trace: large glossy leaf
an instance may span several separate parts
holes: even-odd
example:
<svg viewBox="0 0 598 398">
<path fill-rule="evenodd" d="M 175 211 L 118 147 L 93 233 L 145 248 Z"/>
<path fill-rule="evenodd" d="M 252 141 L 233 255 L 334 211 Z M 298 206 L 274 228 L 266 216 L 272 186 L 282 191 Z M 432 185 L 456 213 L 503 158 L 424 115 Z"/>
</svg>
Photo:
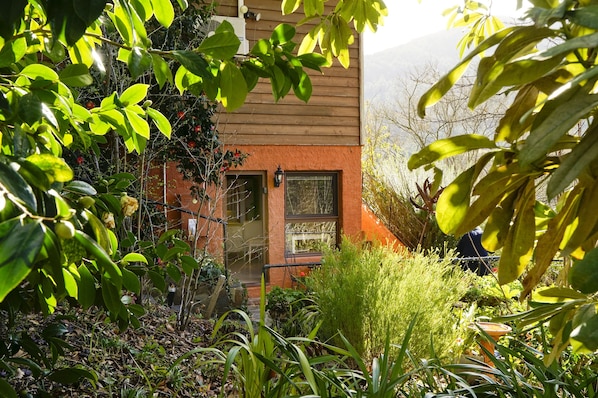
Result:
<svg viewBox="0 0 598 398">
<path fill-rule="evenodd" d="M 521 189 L 521 194 L 515 204 L 516 208 L 516 215 L 512 225 L 507 235 L 499 263 L 498 278 L 500 284 L 505 284 L 516 280 L 523 272 L 529 263 L 532 257 L 536 234 L 534 208 L 535 200 L 534 191 L 535 187 L 533 181 L 529 181 L 527 185 Z"/>
<path fill-rule="evenodd" d="M 480 149 L 495 149 L 496 145 L 491 139 L 481 135 L 472 134 L 468 135 L 460 135 L 438 140 L 429 145 L 410 157 L 408 164 L 409 169 L 412 170 L 420 167 L 443 159 L 470 151 Z"/>
<path fill-rule="evenodd" d="M 64 69 L 60 71 L 59 76 L 60 80 L 65 84 L 71 87 L 82 87 L 87 86 L 93 83 L 93 79 L 90 74 L 88 67 L 82 64 L 72 64 L 65 67 Z"/>
<path fill-rule="evenodd" d="M 515 142 L 529 127 L 533 118 L 526 114 L 535 107 L 540 91 L 535 85 L 531 84 L 520 89 L 515 99 L 502 118 L 496 131 L 495 141 L 498 142 L 504 141 L 510 143 Z"/>
<path fill-rule="evenodd" d="M 594 315 L 586 320 L 579 326 L 571 332 L 571 338 L 572 338 L 582 343 L 589 351 L 593 352 L 598 349 L 598 315 Z"/>
<path fill-rule="evenodd" d="M 220 67 L 220 99 L 224 107 L 229 111 L 234 110 L 242 106 L 245 101 L 247 94 L 247 87 L 243 75 L 237 66 L 233 62 L 223 61 Z"/>
<path fill-rule="evenodd" d="M 44 154 L 35 154 L 27 157 L 27 160 L 46 173 L 46 175 L 51 183 L 56 182 L 67 182 L 73 179 L 73 171 L 63 159 L 48 153 Z"/>
<path fill-rule="evenodd" d="M 37 210 L 37 200 L 30 185 L 12 168 L 4 163 L 0 162 L 0 183 L 10 195 L 11 199 L 15 200 L 24 205 L 31 211 L 34 212 Z"/>
<path fill-rule="evenodd" d="M 122 305 L 120 286 L 118 287 L 113 284 L 111 279 L 106 277 L 105 275 L 102 275 L 101 280 L 101 285 L 102 297 L 105 305 L 108 310 L 113 314 L 119 314 Z"/>
<path fill-rule="evenodd" d="M 589 94 L 588 91 L 593 85 L 588 84 L 584 87 L 580 87 L 576 86 L 569 89 L 560 95 L 546 103 L 535 119 L 530 134 L 521 150 L 519 158 L 522 164 L 528 165 L 546 156 L 558 141 L 574 126 L 591 111 L 593 110 L 598 102 L 598 94 Z"/>
<path fill-rule="evenodd" d="M 152 57 L 146 49 L 136 46 L 129 52 L 127 63 L 128 67 L 133 79 L 137 79 L 139 77 L 149 69 L 152 65 Z"/>
<path fill-rule="evenodd" d="M 30 64 L 21 70 L 20 75 L 26 76 L 32 80 L 40 79 L 45 80 L 51 81 L 55 81 L 59 79 L 58 74 L 52 69 L 45 65 L 41 64 Z"/>
<path fill-rule="evenodd" d="M 580 195 L 579 205 L 569 211 L 572 213 L 570 218 L 575 221 L 568 223 L 571 227 L 570 235 L 562 242 L 563 246 L 562 255 L 567 256 L 571 254 L 583 245 L 586 240 L 590 237 L 598 224 L 598 213 L 593 209 L 598 200 L 598 184 L 592 183 L 587 184 L 590 186 L 583 186 L 583 191 Z M 564 208 L 561 212 L 569 210 Z M 576 191 L 575 188 L 569 195 Z M 582 184 L 577 185 L 581 186 Z"/>
<path fill-rule="evenodd" d="M 96 289 L 95 280 L 93 276 L 85 264 L 83 264 L 78 267 L 79 276 L 80 275 L 78 291 L 78 301 L 84 309 L 88 309 L 95 303 Z"/>
<path fill-rule="evenodd" d="M 154 10 L 154 15 L 160 24 L 165 27 L 169 27 L 171 25 L 174 18 L 174 9 L 170 0 L 151 0 L 151 3 Z"/>
<path fill-rule="evenodd" d="M 18 61 L 26 54 L 27 48 L 27 42 L 25 38 L 19 38 L 3 46 L 0 50 L 0 67 L 7 67 L 14 63 Z"/>
<path fill-rule="evenodd" d="M 420 99 L 418 103 L 418 114 L 421 118 L 425 116 L 425 108 L 429 106 L 433 105 L 437 102 L 448 92 L 464 73 L 472 59 L 500 42 L 505 37 L 516 28 L 507 28 L 499 32 L 498 32 L 482 42 L 476 49 L 469 54 L 450 71 L 445 75 L 426 92 Z"/>
<path fill-rule="evenodd" d="M 123 276 L 123 288 L 127 289 L 129 291 L 133 292 L 137 294 L 140 294 L 140 284 L 139 277 L 134 273 L 130 271 L 125 268 L 125 269 L 122 270 Z"/>
<path fill-rule="evenodd" d="M 0 15 L 0 36 L 8 41 L 13 35 L 13 31 L 18 25 L 20 21 L 24 14 L 25 6 L 29 3 L 25 0 L 11 0 L 3 4 L 3 9 Z"/>
<path fill-rule="evenodd" d="M 160 88 L 164 87 L 164 84 L 168 82 L 172 83 L 173 79 L 172 72 L 169 67 L 167 62 L 160 56 L 156 54 L 151 54 L 152 60 L 153 71 Z"/>
<path fill-rule="evenodd" d="M 502 248 L 506 239 L 513 215 L 513 208 L 512 206 L 517 192 L 513 192 L 502 201 L 490 214 L 486 223 L 482 237 L 482 246 L 490 252 L 495 252 L 501 248 Z"/>
<path fill-rule="evenodd" d="M 150 117 L 158 129 L 168 138 L 170 138 L 172 130 L 170 123 L 166 117 L 160 112 L 152 108 L 148 108 L 146 111 L 148 116 Z"/>
<path fill-rule="evenodd" d="M 548 268 L 551 264 L 560 248 L 560 244 L 574 214 L 578 201 L 578 197 L 574 192 L 565 197 L 561 209 L 548 223 L 546 231 L 539 236 L 536 246 L 533 267 L 529 269 L 523 281 L 524 289 L 521 296 L 527 297 L 537 285 Z"/>
<path fill-rule="evenodd" d="M 41 249 L 44 241 L 44 230 L 41 222 L 37 221 L 24 223 L 20 218 L 6 220 L 0 224 L 0 302 L 2 302 L 7 295 L 22 282 L 32 270 L 34 261 Z"/>
<path fill-rule="evenodd" d="M 137 104 L 146 98 L 149 87 L 149 85 L 145 84 L 134 84 L 126 89 L 119 97 L 120 102 L 122 103 L 122 106 L 126 107 L 130 105 Z"/>
<path fill-rule="evenodd" d="M 80 230 L 76 230 L 74 237 L 77 241 L 97 263 L 98 266 L 102 273 L 109 278 L 112 284 L 119 288 L 122 283 L 122 271 L 111 259 L 102 247 L 86 234 Z"/>
<path fill-rule="evenodd" d="M 571 286 L 583 293 L 588 294 L 598 291 L 598 248 L 587 252 L 583 259 L 574 263 L 569 275 Z"/>
<path fill-rule="evenodd" d="M 225 60 L 234 57 L 239 49 L 240 41 L 234 30 L 234 29 L 230 22 L 224 20 L 217 28 L 214 35 L 206 37 L 202 42 L 198 48 L 198 51 L 206 55 L 217 59 L 221 59 Z M 194 73 L 191 69 L 187 68 L 193 73 Z"/>
<path fill-rule="evenodd" d="M 598 159 L 598 124 L 594 123 L 586 132 L 584 136 L 578 144 L 567 154 L 562 158 L 563 160 L 555 172 L 551 176 L 547 188 L 548 199 L 552 199 L 564 191 L 572 182 L 576 180 L 579 176 L 590 164 Z"/>
<path fill-rule="evenodd" d="M 475 166 L 462 173 L 450 184 L 444 189 L 438 200 L 436 208 L 436 216 L 438 224 L 442 231 L 448 234 L 454 234 L 467 216 L 467 211 L 469 207 L 473 183 L 476 176 L 476 171 Z"/>
<path fill-rule="evenodd" d="M 209 65 L 202 56 L 196 53 L 189 51 L 176 51 L 176 50 L 172 52 L 173 57 L 191 73 L 204 79 L 212 79 L 211 69 Z"/>
</svg>

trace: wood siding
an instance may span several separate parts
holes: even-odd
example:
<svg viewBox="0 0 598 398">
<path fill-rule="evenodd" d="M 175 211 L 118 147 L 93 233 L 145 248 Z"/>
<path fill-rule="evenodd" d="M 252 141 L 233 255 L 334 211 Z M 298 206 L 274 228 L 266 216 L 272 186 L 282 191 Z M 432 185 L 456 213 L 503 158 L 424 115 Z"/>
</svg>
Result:
<svg viewBox="0 0 598 398">
<path fill-rule="evenodd" d="M 360 92 L 360 76 L 359 39 L 356 34 L 356 40 L 350 51 L 351 64 L 349 69 L 344 69 L 336 60 L 332 67 L 323 69 L 323 74 L 313 71 L 309 71 L 313 87 L 311 100 L 307 104 L 296 98 L 291 90 L 287 96 L 276 103 L 273 98 L 269 81 L 260 81 L 257 86 L 248 96 L 245 105 L 233 113 L 221 112 L 218 117 L 218 128 L 229 145 L 360 145 Z M 294 24 L 301 18 L 301 14 L 282 16 L 279 0 L 248 0 L 244 3 L 252 12 L 261 13 L 261 21 L 246 19 L 246 36 L 249 41 L 249 49 L 258 39 L 269 37 L 273 29 L 282 22 Z M 224 0 L 220 3 L 219 14 L 237 16 L 237 1 Z M 296 40 L 298 43 L 312 25 L 298 26 Z"/>
</svg>

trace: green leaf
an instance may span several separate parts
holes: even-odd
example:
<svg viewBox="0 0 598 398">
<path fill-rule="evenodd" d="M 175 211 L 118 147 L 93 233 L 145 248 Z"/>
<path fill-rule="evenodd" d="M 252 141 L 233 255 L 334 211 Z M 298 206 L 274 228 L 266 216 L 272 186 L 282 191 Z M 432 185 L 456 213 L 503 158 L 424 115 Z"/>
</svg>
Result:
<svg viewBox="0 0 598 398">
<path fill-rule="evenodd" d="M 293 85 L 294 92 L 297 97 L 307 103 L 311 96 L 312 92 L 312 84 L 308 74 L 303 71 L 301 71 L 300 75 L 300 79 L 298 83 Z"/>
<path fill-rule="evenodd" d="M 179 282 L 182 276 L 180 270 L 175 266 L 171 264 L 167 264 L 166 271 L 169 277 L 177 283 Z"/>
<path fill-rule="evenodd" d="M 29 4 L 27 0 L 12 0 L 7 2 L 3 3 L 3 9 L 1 14 L 0 12 L 0 37 L 3 37 L 7 42 L 13 35 L 15 30 L 24 14 L 25 5 Z"/>
<path fill-rule="evenodd" d="M 18 398 L 16 391 L 12 388 L 10 384 L 2 378 L 1 380 L 0 378 L 0 394 L 2 397 L 9 398 Z M 1 27 L 1 22 L 0 25 Z"/>
<path fill-rule="evenodd" d="M 158 21 L 161 25 L 167 28 L 171 25 L 175 15 L 174 13 L 174 9 L 170 0 L 151 0 L 151 3 L 154 10 L 154 15 Z"/>
<path fill-rule="evenodd" d="M 154 287 L 161 291 L 164 291 L 166 287 L 166 283 L 163 276 L 159 274 L 159 273 L 155 271 L 149 270 L 147 274 L 151 281 Z"/>
<path fill-rule="evenodd" d="M 4 187 L 12 199 L 26 206 L 30 211 L 35 212 L 37 209 L 37 200 L 30 185 L 11 167 L 5 164 L 0 162 L 0 185 Z"/>
<path fill-rule="evenodd" d="M 77 16 L 82 19 L 84 23 L 88 26 L 98 19 L 104 10 L 107 0 L 86 0 L 85 2 L 73 1 L 74 10 Z"/>
<path fill-rule="evenodd" d="M 42 120 L 44 115 L 42 108 L 42 103 L 38 97 L 30 93 L 28 93 L 19 99 L 18 113 L 20 118 L 28 124 L 31 125 Z"/>
<path fill-rule="evenodd" d="M 25 67 L 19 74 L 25 76 L 33 80 L 40 78 L 44 80 L 55 81 L 59 79 L 58 75 L 55 71 L 48 67 L 42 64 L 30 64 Z"/>
<path fill-rule="evenodd" d="M 198 48 L 198 51 L 212 58 L 225 60 L 234 57 L 237 53 L 239 49 L 240 41 L 234 30 L 232 24 L 226 20 L 223 20 L 216 30 L 214 34 L 205 38 Z M 189 70 L 195 74 L 193 71 Z"/>
<path fill-rule="evenodd" d="M 549 199 L 553 199 L 567 188 L 574 180 L 578 178 L 580 174 L 598 158 L 598 124 L 594 123 L 585 133 L 580 142 L 567 154 L 562 158 L 564 159 L 555 172 L 551 176 L 547 188 L 547 195 Z"/>
<path fill-rule="evenodd" d="M 580 342 L 589 350 L 593 352 L 598 349 L 598 315 L 594 315 L 572 331 L 571 334 L 571 338 L 576 340 Z"/>
<path fill-rule="evenodd" d="M 67 182 L 73 179 L 74 175 L 73 171 L 63 159 L 48 153 L 44 154 L 34 154 L 28 157 L 27 160 L 46 173 L 47 176 L 50 183 L 57 182 Z"/>
<path fill-rule="evenodd" d="M 160 56 L 156 54 L 151 54 L 152 59 L 152 63 L 154 74 L 161 90 L 162 86 L 163 87 L 166 82 L 172 83 L 173 79 L 172 72 L 167 62 Z"/>
<path fill-rule="evenodd" d="M 130 51 L 127 62 L 129 70 L 133 79 L 136 79 L 142 75 L 146 71 L 151 67 L 152 63 L 152 58 L 148 51 L 140 47 L 136 46 Z"/>
<path fill-rule="evenodd" d="M 32 269 L 34 261 L 41 249 L 44 241 L 45 233 L 40 221 L 24 223 L 18 218 L 14 218 L 0 223 L 0 302 L 28 276 Z"/>
<path fill-rule="evenodd" d="M 481 149 L 496 149 L 496 143 L 483 135 L 469 134 L 471 135 L 461 135 L 438 140 L 427 146 L 415 154 L 411 156 L 408 162 L 408 169 L 413 170 L 425 165 L 433 163 L 440 160 L 474 150 Z"/>
<path fill-rule="evenodd" d="M 522 189 L 519 197 L 515 204 L 517 211 L 516 216 L 506 238 L 499 263 L 498 278 L 500 285 L 515 281 L 523 272 L 529 263 L 532 257 L 536 233 L 534 206 L 535 202 L 535 198 L 534 194 L 535 186 L 532 178 Z"/>
<path fill-rule="evenodd" d="M 103 248 L 86 234 L 80 230 L 76 230 L 74 237 L 89 254 L 95 259 L 100 270 L 103 274 L 105 273 L 109 276 L 111 283 L 119 288 L 122 282 L 122 271 L 111 259 L 106 253 Z"/>
<path fill-rule="evenodd" d="M 141 262 L 145 264 L 149 264 L 145 256 L 139 253 L 128 253 L 123 257 L 121 261 L 129 263 L 132 262 Z"/>
<path fill-rule="evenodd" d="M 472 59 L 500 42 L 505 37 L 515 29 L 514 27 L 501 30 L 482 42 L 475 50 L 470 53 L 459 63 L 428 90 L 420 99 L 418 103 L 418 114 L 421 118 L 425 116 L 425 108 L 434 104 L 440 100 L 452 87 L 460 78 L 467 68 Z"/>
<path fill-rule="evenodd" d="M 585 294 L 589 294 L 598 291 L 598 247 L 586 253 L 583 259 L 575 262 L 570 271 L 569 280 L 572 287 Z"/>
<path fill-rule="evenodd" d="M 227 61 L 223 61 L 220 67 L 220 89 L 219 98 L 227 111 L 231 111 L 241 107 L 244 103 L 248 92 L 245 80 L 239 68 L 233 62 Z"/>
<path fill-rule="evenodd" d="M 122 304 L 121 299 L 121 294 L 120 287 L 115 286 L 110 279 L 103 275 L 102 274 L 101 281 L 101 287 L 103 300 L 106 307 L 113 315 L 117 314 L 120 312 Z"/>
<path fill-rule="evenodd" d="M 93 186 L 86 182 L 78 180 L 68 182 L 64 187 L 63 190 L 69 192 L 77 193 L 79 194 L 93 196 L 97 195 L 97 191 Z"/>
<path fill-rule="evenodd" d="M 155 109 L 151 108 L 147 108 L 146 112 L 148 116 L 152 119 L 157 128 L 168 138 L 170 138 L 172 132 L 172 128 L 170 123 L 166 117 L 162 113 Z"/>
<path fill-rule="evenodd" d="M 140 295 L 140 281 L 138 276 L 134 273 L 125 268 L 122 269 L 123 279 L 123 287 L 127 290 L 135 293 Z"/>
<path fill-rule="evenodd" d="M 200 54 L 189 51 L 184 51 L 176 50 L 172 52 L 173 57 L 191 73 L 204 79 L 212 79 L 211 69 L 209 65 Z"/>
<path fill-rule="evenodd" d="M 137 113 L 133 111 L 126 107 L 124 110 L 127 118 L 127 122 L 131 125 L 132 129 L 130 132 L 130 135 L 137 134 L 149 140 L 150 134 L 150 129 L 148 124 L 146 120 L 140 117 Z M 141 148 L 137 148 L 138 151 L 141 152 Z"/>
<path fill-rule="evenodd" d="M 519 158 L 522 165 L 528 165 L 546 156 L 557 142 L 574 126 L 591 111 L 593 110 L 598 102 L 598 94 L 589 94 L 588 91 L 592 88 L 593 84 L 586 84 L 584 87 L 574 86 L 555 98 L 545 103 L 542 109 L 536 117 L 529 134 L 521 151 Z"/>
<path fill-rule="evenodd" d="M 565 287 L 550 287 L 537 290 L 534 294 L 532 300 L 536 302 L 554 303 L 559 302 L 574 300 L 587 300 L 587 296 L 578 292 L 578 291 Z"/>
<path fill-rule="evenodd" d="M 127 107 L 127 106 L 139 103 L 146 98 L 149 87 L 149 85 L 145 84 L 134 84 L 126 89 L 119 97 L 120 102 L 121 102 L 123 107 Z"/>
<path fill-rule="evenodd" d="M 85 65 L 81 64 L 71 64 L 66 66 L 67 67 L 60 71 L 59 77 L 61 82 L 71 87 L 83 87 L 88 86 L 93 83 L 93 79 L 89 73 L 89 69 Z"/>
<path fill-rule="evenodd" d="M 181 265 L 185 274 L 190 275 L 191 275 L 193 271 L 199 269 L 199 265 L 197 261 L 194 257 L 186 255 L 182 255 L 184 256 L 181 256 Z"/>
<path fill-rule="evenodd" d="M 47 376 L 48 379 L 61 384 L 73 384 L 77 383 L 84 378 L 90 380 L 94 384 L 97 379 L 97 375 L 90 371 L 82 368 L 76 367 L 71 367 L 67 368 L 63 368 L 50 372 Z"/>
<path fill-rule="evenodd" d="M 298 9 L 302 1 L 298 0 L 283 0 L 281 4 L 281 10 L 283 15 L 288 15 L 292 13 Z"/>
<path fill-rule="evenodd" d="M 78 292 L 78 301 L 84 309 L 90 308 L 95 302 L 96 291 L 95 280 L 93 276 L 84 263 L 78 267 L 78 271 L 80 276 Z"/>
<path fill-rule="evenodd" d="M 8 67 L 22 59 L 26 53 L 28 48 L 26 38 L 19 38 L 9 43 L 4 45 L 0 51 L 0 68 Z"/>
<path fill-rule="evenodd" d="M 448 234 L 452 234 L 456 232 L 460 225 L 466 217 L 470 202 L 473 183 L 476 176 L 476 167 L 474 166 L 459 175 L 455 180 L 444 189 L 438 200 L 436 207 L 436 216 L 438 224 L 442 231 Z"/>
<path fill-rule="evenodd" d="M 284 44 L 292 41 L 296 33 L 296 30 L 294 26 L 289 24 L 279 24 L 274 30 L 271 35 L 270 40 L 274 45 L 280 44 Z"/>
</svg>

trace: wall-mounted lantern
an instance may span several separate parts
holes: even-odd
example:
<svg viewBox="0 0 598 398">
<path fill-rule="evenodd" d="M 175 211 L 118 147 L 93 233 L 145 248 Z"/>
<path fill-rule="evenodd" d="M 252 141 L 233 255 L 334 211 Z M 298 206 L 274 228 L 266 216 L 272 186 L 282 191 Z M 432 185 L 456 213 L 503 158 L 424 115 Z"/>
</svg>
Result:
<svg viewBox="0 0 598 398">
<path fill-rule="evenodd" d="M 256 22 L 260 20 L 261 18 L 261 13 L 257 13 L 250 11 L 246 5 L 242 5 L 240 8 L 240 11 L 245 19 L 251 19 L 256 21 Z"/>
<path fill-rule="evenodd" d="M 277 169 L 274 174 L 274 186 L 279 188 L 283 181 L 284 172 L 279 165 Z"/>
</svg>

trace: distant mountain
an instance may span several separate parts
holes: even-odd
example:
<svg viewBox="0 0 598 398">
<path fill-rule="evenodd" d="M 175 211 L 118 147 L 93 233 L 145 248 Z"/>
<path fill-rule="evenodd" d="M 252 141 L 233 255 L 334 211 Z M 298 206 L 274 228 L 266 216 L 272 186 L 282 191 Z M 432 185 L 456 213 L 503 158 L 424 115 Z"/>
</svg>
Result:
<svg viewBox="0 0 598 398">
<path fill-rule="evenodd" d="M 459 60 L 457 44 L 464 34 L 457 30 L 445 30 L 416 39 L 408 43 L 376 53 L 365 55 L 364 60 L 364 95 L 366 101 L 382 101 L 388 98 L 392 98 L 396 80 L 428 65 L 435 66 L 441 72 L 449 71 Z"/>
</svg>

